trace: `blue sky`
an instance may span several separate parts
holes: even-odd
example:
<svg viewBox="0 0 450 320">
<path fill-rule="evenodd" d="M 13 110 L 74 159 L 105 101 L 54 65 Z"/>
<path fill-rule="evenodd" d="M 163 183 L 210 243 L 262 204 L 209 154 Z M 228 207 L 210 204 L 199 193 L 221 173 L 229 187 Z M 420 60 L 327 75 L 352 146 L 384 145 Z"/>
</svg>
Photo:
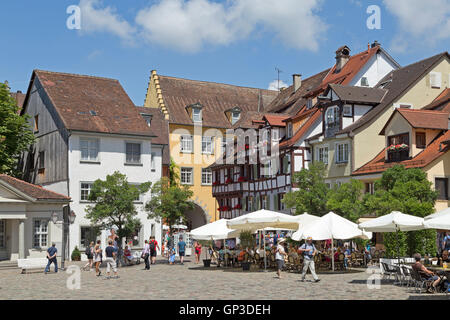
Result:
<svg viewBox="0 0 450 320">
<path fill-rule="evenodd" d="M 0 33 L 2 44 L 0 52 L 0 81 L 8 80 L 12 89 L 26 91 L 32 70 L 37 69 L 93 75 L 118 79 L 136 104 L 143 105 L 150 72 L 154 68 L 161 74 L 192 79 L 227 83 L 245 86 L 265 88 L 277 77 L 275 66 L 282 70 L 281 80 L 290 85 L 292 73 L 299 73 L 306 77 L 332 66 L 336 49 L 345 43 L 355 53 L 365 50 L 368 42 L 378 41 L 402 66 L 449 49 L 450 29 L 450 0 L 278 0 L 157 0 L 57 0 L 35 1 L 15 0 L 2 3 L 0 14 Z M 66 8 L 71 5 L 78 5 L 81 9 L 81 30 L 68 30 Z M 366 13 L 368 5 L 378 5 L 381 10 L 381 30 L 369 30 L 365 23 L 370 15 Z"/>
</svg>

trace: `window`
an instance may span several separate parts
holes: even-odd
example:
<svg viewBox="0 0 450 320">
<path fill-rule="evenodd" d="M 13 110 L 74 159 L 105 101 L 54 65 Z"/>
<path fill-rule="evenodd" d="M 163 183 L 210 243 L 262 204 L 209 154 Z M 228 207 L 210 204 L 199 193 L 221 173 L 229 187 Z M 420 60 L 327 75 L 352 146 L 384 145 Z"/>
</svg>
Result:
<svg viewBox="0 0 450 320">
<path fill-rule="evenodd" d="M 441 88 L 441 73 L 439 72 L 431 72 L 430 75 L 430 84 L 431 88 Z"/>
<path fill-rule="evenodd" d="M 370 183 L 365 183 L 365 192 L 366 194 L 370 194 L 373 195 L 375 191 L 374 188 L 374 183 L 372 182 Z"/>
<path fill-rule="evenodd" d="M 48 224 L 49 220 L 45 219 L 37 219 L 35 220 L 34 221 L 34 227 L 33 232 L 34 230 L 33 245 L 36 249 L 37 248 L 47 247 L 48 243 Z"/>
<path fill-rule="evenodd" d="M 142 198 L 142 194 L 139 193 L 133 201 L 138 203 L 142 203 L 143 202 L 141 196 Z M 139 188 L 140 186 L 140 184 L 138 183 L 128 183 L 131 185 L 136 186 L 134 187 Z"/>
<path fill-rule="evenodd" d="M 448 200 L 448 178 L 436 178 L 435 181 L 435 188 L 437 192 L 438 190 L 438 199 L 441 200 Z"/>
<path fill-rule="evenodd" d="M 152 116 L 147 114 L 141 114 L 143 118 L 146 122 L 149 128 L 150 126 L 151 128 L 151 124 Z"/>
<path fill-rule="evenodd" d="M 38 168 L 39 170 L 43 170 L 45 167 L 45 151 L 41 151 L 40 153 L 39 151 L 39 157 L 38 155 L 39 159 L 38 164 L 39 164 Z"/>
<path fill-rule="evenodd" d="M 99 145 L 99 140 L 97 139 L 88 139 L 82 138 L 84 139 L 80 139 L 81 161 L 97 161 L 98 159 Z"/>
<path fill-rule="evenodd" d="M 126 163 L 133 164 L 140 164 L 141 162 L 141 144 L 139 143 L 126 143 Z"/>
<path fill-rule="evenodd" d="M 239 121 L 240 117 L 240 112 L 238 111 L 233 111 L 231 115 L 231 123 L 234 124 L 238 121 Z"/>
<path fill-rule="evenodd" d="M 362 77 L 361 80 L 361 86 L 365 87 L 369 87 L 369 85 L 368 78 L 366 77 Z"/>
<path fill-rule="evenodd" d="M 323 162 L 324 164 L 328 164 L 328 146 L 324 146 L 326 147 L 319 147 L 318 150 L 318 154 L 317 158 L 319 162 Z"/>
<path fill-rule="evenodd" d="M 192 111 L 192 118 L 194 122 L 202 122 L 201 109 L 197 108 L 193 108 Z"/>
<path fill-rule="evenodd" d="M 291 138 L 293 135 L 293 129 L 292 124 L 293 123 L 289 122 L 287 124 L 287 138 Z"/>
<path fill-rule="evenodd" d="M 193 168 L 181 168 L 181 183 L 184 184 L 193 184 Z"/>
<path fill-rule="evenodd" d="M 6 229 L 6 220 L 0 220 L 0 248 L 5 248 L 6 244 L 6 237 L 5 233 Z"/>
<path fill-rule="evenodd" d="M 205 154 L 213 154 L 213 137 L 203 136 L 202 139 L 202 153 Z"/>
<path fill-rule="evenodd" d="M 156 155 L 155 153 L 151 153 L 151 171 L 154 172 L 156 171 Z"/>
<path fill-rule="evenodd" d="M 283 173 L 286 174 L 290 174 L 291 170 L 291 156 L 288 154 L 284 156 L 283 161 Z"/>
<path fill-rule="evenodd" d="M 253 210 L 253 201 L 254 201 L 252 196 L 249 196 L 247 199 L 247 210 L 248 212 L 252 212 Z"/>
<path fill-rule="evenodd" d="M 275 128 L 271 130 L 272 141 L 278 141 L 280 140 L 279 133 L 279 129 Z"/>
<path fill-rule="evenodd" d="M 83 227 L 84 226 L 80 227 L 80 249 L 84 249 L 89 246 L 90 243 L 92 242 L 96 243 L 97 240 L 100 240 L 100 234 L 101 236 L 100 228 L 98 227 L 87 226 Z"/>
<path fill-rule="evenodd" d="M 346 143 L 336 144 L 336 163 L 344 163 L 348 162 L 349 158 L 349 145 Z"/>
<path fill-rule="evenodd" d="M 34 120 L 34 132 L 38 132 L 39 130 L 39 115 L 35 115 Z"/>
<path fill-rule="evenodd" d="M 268 197 L 267 195 L 263 195 L 262 197 L 261 195 L 261 209 L 265 209 L 267 210 L 271 209 L 269 207 Z"/>
<path fill-rule="evenodd" d="M 284 201 L 283 203 L 285 196 L 285 194 L 279 194 L 278 201 L 279 199 L 279 210 L 283 211 L 287 209 L 286 208 Z"/>
<path fill-rule="evenodd" d="M 313 106 L 313 100 L 312 99 L 308 99 L 307 102 L 307 108 L 308 110 L 312 108 Z"/>
<path fill-rule="evenodd" d="M 339 107 L 335 106 L 336 107 L 331 107 L 327 109 L 325 119 L 327 127 L 330 127 L 339 126 Z"/>
<path fill-rule="evenodd" d="M 193 151 L 193 141 L 192 136 L 188 135 L 183 135 L 185 136 L 181 136 L 181 152 L 186 153 L 192 153 Z"/>
<path fill-rule="evenodd" d="M 409 133 L 404 133 L 406 134 L 402 134 L 388 137 L 388 161 L 391 161 L 396 162 L 405 160 L 409 159 Z"/>
<path fill-rule="evenodd" d="M 92 187 L 93 184 L 91 183 L 86 182 L 82 182 L 81 185 L 80 200 L 83 201 L 89 201 L 89 195 L 91 191 Z"/>
<path fill-rule="evenodd" d="M 416 132 L 416 147 L 420 149 L 425 149 L 426 145 L 426 134 L 423 132 Z"/>
<path fill-rule="evenodd" d="M 343 116 L 346 117 L 351 117 L 353 116 L 352 107 L 353 106 L 344 106 L 343 109 Z"/>
<path fill-rule="evenodd" d="M 211 169 L 203 169 L 202 167 L 202 184 L 205 185 L 211 185 L 212 183 L 212 173 Z"/>
<path fill-rule="evenodd" d="M 137 247 L 141 247 L 142 241 L 142 237 L 141 228 L 136 228 L 132 234 L 126 238 L 126 245 L 130 246 L 129 247 L 129 249 Z M 154 235 L 154 226 L 152 223 L 152 230 L 151 235 Z"/>
</svg>

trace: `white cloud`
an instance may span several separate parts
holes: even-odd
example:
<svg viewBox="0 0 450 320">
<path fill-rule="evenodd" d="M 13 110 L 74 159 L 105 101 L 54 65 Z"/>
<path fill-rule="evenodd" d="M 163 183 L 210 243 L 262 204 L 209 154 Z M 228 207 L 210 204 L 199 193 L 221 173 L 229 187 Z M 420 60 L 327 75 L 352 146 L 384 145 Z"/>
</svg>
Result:
<svg viewBox="0 0 450 320">
<path fill-rule="evenodd" d="M 103 7 L 103 0 L 80 0 L 79 6 L 81 10 L 81 33 L 106 32 L 111 33 L 119 37 L 126 42 L 132 42 L 135 31 L 135 28 L 133 27 L 117 13 L 115 8 L 107 6 Z"/>
<path fill-rule="evenodd" d="M 315 12 L 320 9 L 323 0 L 279 0 L 275 1 L 259 0 L 230 0 L 225 3 L 218 3 L 211 0 L 161 0 L 160 2 L 141 10 L 136 17 L 136 23 L 142 28 L 140 35 L 150 42 L 183 51 L 195 52 L 207 46 L 228 45 L 249 37 L 256 32 L 264 32 L 275 35 L 282 43 L 290 47 L 315 51 L 319 49 L 319 39 L 323 39 L 327 26 Z"/>
<path fill-rule="evenodd" d="M 394 37 L 392 45 L 392 50 L 404 51 L 408 48 L 407 44 L 412 45 L 425 43 L 429 45 L 433 45 L 440 41 L 450 38 L 450 0 L 430 0 L 426 1 L 420 0 L 383 0 L 384 4 L 389 12 L 398 18 L 400 32 Z"/>
<path fill-rule="evenodd" d="M 278 80 L 275 80 L 271 82 L 268 87 L 268 90 L 271 90 L 278 91 Z M 285 81 L 280 80 L 280 84 L 279 85 L 280 89 L 289 87 L 289 85 L 284 82 Z"/>
</svg>

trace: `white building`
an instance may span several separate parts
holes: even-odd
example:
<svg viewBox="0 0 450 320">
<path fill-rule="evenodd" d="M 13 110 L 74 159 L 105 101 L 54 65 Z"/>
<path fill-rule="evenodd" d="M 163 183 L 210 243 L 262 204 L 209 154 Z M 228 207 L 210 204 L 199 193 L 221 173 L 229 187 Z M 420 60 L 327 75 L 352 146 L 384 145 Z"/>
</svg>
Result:
<svg viewBox="0 0 450 320">
<path fill-rule="evenodd" d="M 30 123 L 34 128 L 37 141 L 29 152 L 23 156 L 22 167 L 26 180 L 71 197 L 70 211 L 74 212 L 76 216 L 74 223 L 69 226 L 68 256 L 76 246 L 82 251 L 90 241 L 101 239 L 104 248 L 109 230 L 101 230 L 93 225 L 85 218 L 87 206 L 92 205 L 88 199 L 90 188 L 95 180 L 102 179 L 116 171 L 126 175 L 129 183 L 138 184 L 150 181 L 154 183 L 160 179 L 162 174 L 164 142 L 161 138 L 161 124 L 162 118 L 155 115 L 141 115 L 117 80 L 95 77 L 35 70 L 32 76 L 22 112 L 30 115 Z M 132 241 L 134 250 L 141 248 L 145 239 L 154 236 L 159 242 L 161 238 L 161 226 L 159 222 L 148 218 L 143 206 L 149 199 L 149 193 L 137 198 L 135 203 L 142 226 L 128 241 Z"/>
</svg>

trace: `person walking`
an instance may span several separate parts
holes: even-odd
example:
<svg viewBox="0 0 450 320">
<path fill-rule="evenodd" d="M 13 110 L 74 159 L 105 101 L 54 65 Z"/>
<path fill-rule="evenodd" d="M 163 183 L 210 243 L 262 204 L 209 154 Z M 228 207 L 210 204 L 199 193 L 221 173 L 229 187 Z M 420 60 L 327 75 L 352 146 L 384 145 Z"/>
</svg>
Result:
<svg viewBox="0 0 450 320">
<path fill-rule="evenodd" d="M 156 241 L 154 236 L 151 236 L 150 239 L 149 243 L 150 249 L 151 264 L 155 264 L 156 263 L 157 249 L 160 250 L 159 246 L 157 241 Z"/>
<path fill-rule="evenodd" d="M 87 257 L 88 261 L 84 267 L 82 268 L 85 270 L 89 267 L 88 271 L 92 271 L 93 260 L 94 252 L 93 253 L 94 242 L 90 242 L 89 246 L 86 249 L 85 253 Z"/>
<path fill-rule="evenodd" d="M 284 238 L 278 238 L 277 240 L 277 244 L 275 256 L 276 261 L 277 265 L 277 271 L 278 279 L 281 279 L 281 270 L 283 269 L 285 261 L 285 256 L 286 258 L 287 254 L 282 243 L 286 241 L 285 240 Z"/>
<path fill-rule="evenodd" d="M 55 272 L 56 273 L 58 272 L 57 257 L 56 259 L 57 250 L 55 242 L 54 244 L 53 242 L 51 247 L 47 249 L 47 253 L 46 253 L 48 261 L 47 265 L 44 272 L 45 272 L 46 275 L 49 272 L 51 264 L 53 263 Z"/>
<path fill-rule="evenodd" d="M 202 247 L 200 243 L 198 242 L 196 242 L 195 246 L 195 250 L 196 264 L 199 264 L 199 262 L 201 254 Z"/>
<path fill-rule="evenodd" d="M 144 259 L 145 263 L 145 270 L 150 270 L 149 255 L 150 257 L 150 247 L 148 241 L 149 240 L 145 240 L 145 242 L 143 250 L 141 256 Z"/>
<path fill-rule="evenodd" d="M 112 267 L 114 274 L 115 278 L 119 278 L 117 271 L 117 267 L 115 259 L 116 259 L 117 253 L 112 240 L 108 240 L 108 246 L 105 250 L 105 254 L 106 256 L 105 261 L 107 266 L 106 275 L 107 275 L 106 279 L 110 279 L 110 271 Z"/>
<path fill-rule="evenodd" d="M 97 277 L 101 275 L 100 266 L 102 262 L 102 253 L 101 244 L 101 240 L 98 240 L 97 243 L 94 248 L 94 258 L 96 273 Z"/>
<path fill-rule="evenodd" d="M 299 254 L 303 254 L 304 258 L 303 264 L 304 264 L 301 281 L 304 282 L 305 280 L 306 274 L 309 268 L 313 277 L 315 282 L 319 282 L 320 280 L 315 272 L 315 268 L 314 257 L 316 255 L 317 251 L 313 243 L 312 242 L 312 238 L 308 236 L 306 243 L 303 244 L 299 249 Z"/>
<path fill-rule="evenodd" d="M 183 240 L 183 236 L 181 235 L 179 236 L 178 247 L 178 252 L 180 259 L 181 266 L 182 265 L 184 265 L 184 260 L 186 244 Z"/>
</svg>

